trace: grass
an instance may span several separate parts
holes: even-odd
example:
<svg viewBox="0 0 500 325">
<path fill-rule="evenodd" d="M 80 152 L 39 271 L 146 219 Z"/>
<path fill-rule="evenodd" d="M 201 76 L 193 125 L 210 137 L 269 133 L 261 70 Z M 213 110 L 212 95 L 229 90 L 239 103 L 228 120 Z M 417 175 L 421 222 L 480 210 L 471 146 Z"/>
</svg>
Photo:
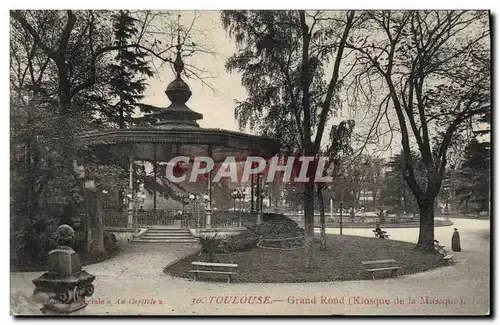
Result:
<svg viewBox="0 0 500 325">
<path fill-rule="evenodd" d="M 228 254 L 216 254 L 216 261 L 223 263 L 233 262 L 238 264 L 238 274 L 232 282 L 251 283 L 284 283 L 307 282 L 319 282 L 372 279 L 361 263 L 368 260 L 395 259 L 402 268 L 398 274 L 408 274 L 420 272 L 440 266 L 445 264 L 441 256 L 435 252 L 423 251 L 415 248 L 415 244 L 391 240 L 342 235 L 327 235 L 327 251 L 321 251 L 318 244 L 314 244 L 311 250 L 315 267 L 305 268 L 305 249 L 289 251 L 271 250 L 259 248 L 255 248 L 248 251 Z M 189 278 L 188 270 L 192 269 L 191 262 L 204 259 L 195 253 L 164 269 L 165 273 L 175 276 Z M 227 281 L 226 276 L 204 274 L 199 277 L 203 281 Z"/>
<path fill-rule="evenodd" d="M 102 253 L 97 253 L 89 254 L 82 252 L 78 253 L 82 264 L 82 267 L 102 262 L 112 258 L 117 255 L 120 251 L 119 246 L 117 245 L 112 248 L 108 248 L 106 252 Z M 48 267 L 46 263 L 42 264 L 33 262 L 28 264 L 18 265 L 11 263 L 10 268 L 10 272 L 38 272 L 47 271 Z"/>
<path fill-rule="evenodd" d="M 386 222 L 381 224 L 382 228 L 419 228 L 420 224 L 418 220 L 417 221 L 399 222 Z M 368 222 L 364 223 L 360 222 L 355 223 L 343 222 L 343 228 L 375 228 L 377 222 Z M 434 220 L 434 227 L 441 227 L 453 225 L 453 223 L 449 220 Z M 340 223 L 336 222 L 326 221 L 325 227 L 329 228 L 340 228 Z M 320 228 L 317 225 L 316 228 Z"/>
</svg>

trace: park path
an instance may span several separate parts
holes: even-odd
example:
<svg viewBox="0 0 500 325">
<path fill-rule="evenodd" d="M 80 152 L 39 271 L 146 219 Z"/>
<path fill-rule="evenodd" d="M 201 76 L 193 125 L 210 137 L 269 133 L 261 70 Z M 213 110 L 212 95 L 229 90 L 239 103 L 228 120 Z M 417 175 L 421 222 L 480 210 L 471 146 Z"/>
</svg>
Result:
<svg viewBox="0 0 500 325">
<path fill-rule="evenodd" d="M 489 251 L 490 221 L 463 219 L 453 219 L 454 225 L 436 228 L 436 239 L 449 248 L 454 226 L 459 229 L 462 241 L 462 252 L 454 253 L 457 263 L 451 266 L 441 267 L 425 272 L 393 278 L 370 281 L 355 281 L 316 283 L 276 284 L 240 283 L 228 284 L 220 283 L 195 282 L 166 275 L 161 270 L 169 263 L 196 250 L 196 245 L 174 244 L 167 245 L 147 244 L 126 244 L 122 253 L 107 261 L 85 267 L 88 272 L 96 275 L 94 301 L 86 309 L 86 315 L 149 315 L 153 314 L 200 315 L 309 315 L 313 314 L 332 315 L 401 315 L 405 314 L 464 315 L 486 314 L 489 309 L 490 262 Z M 31 281 L 42 272 L 27 273 L 11 273 L 11 294 L 12 310 L 18 313 L 37 313 L 37 307 L 27 302 L 33 289 Z M 274 303 L 268 304 L 217 303 L 217 296 L 241 296 L 270 296 Z M 418 228 L 387 229 L 393 240 L 417 242 Z M 362 300 L 353 300 L 356 304 L 349 304 L 349 298 L 354 296 L 373 299 L 390 299 L 390 305 L 358 304 Z M 344 229 L 345 235 L 373 236 L 371 229 Z M 289 298 L 316 298 L 316 304 L 289 304 Z M 344 304 L 331 304 L 321 303 L 321 296 L 340 299 L 344 296 Z M 421 296 L 428 296 L 434 303 L 421 305 Z M 404 303 L 399 305 L 393 302 L 399 297 Z M 328 229 L 332 233 L 338 233 L 338 229 Z"/>
</svg>

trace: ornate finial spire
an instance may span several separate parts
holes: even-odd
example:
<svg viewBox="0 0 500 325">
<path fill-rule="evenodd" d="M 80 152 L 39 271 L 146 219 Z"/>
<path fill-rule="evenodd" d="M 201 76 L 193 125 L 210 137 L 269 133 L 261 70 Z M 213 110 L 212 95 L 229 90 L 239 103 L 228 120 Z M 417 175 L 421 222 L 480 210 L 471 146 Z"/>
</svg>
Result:
<svg viewBox="0 0 500 325">
<path fill-rule="evenodd" d="M 180 23 L 180 13 L 178 16 L 178 32 L 177 38 L 178 44 L 176 45 L 177 53 L 176 58 L 174 62 L 174 69 L 176 73 L 176 78 L 169 84 L 167 88 L 166 93 L 173 105 L 183 105 L 187 102 L 191 95 L 191 92 L 188 85 L 182 80 L 181 75 L 184 69 L 184 62 L 182 61 L 181 52 L 182 46 L 180 34 L 181 30 Z"/>
<path fill-rule="evenodd" d="M 176 58 L 174 62 L 174 71 L 175 69 L 177 79 L 181 79 L 181 74 L 184 68 L 184 63 L 183 63 L 181 55 L 182 51 L 182 45 L 180 39 L 180 13 L 178 16 L 177 41 L 176 50 L 177 48 L 177 53 Z"/>
</svg>

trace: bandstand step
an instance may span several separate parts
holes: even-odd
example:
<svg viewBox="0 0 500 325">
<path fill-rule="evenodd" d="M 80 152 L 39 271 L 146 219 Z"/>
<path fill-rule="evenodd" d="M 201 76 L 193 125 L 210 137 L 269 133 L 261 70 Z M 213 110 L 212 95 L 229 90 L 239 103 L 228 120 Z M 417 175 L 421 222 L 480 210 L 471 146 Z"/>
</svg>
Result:
<svg viewBox="0 0 500 325">
<path fill-rule="evenodd" d="M 144 233 L 139 237 L 134 238 L 131 242 L 140 243 L 195 243 L 199 241 L 191 235 L 190 231 L 186 229 L 172 228 L 162 228 L 157 226 L 153 228 L 150 228 Z"/>
<path fill-rule="evenodd" d="M 130 241 L 133 243 L 196 243 L 199 241 L 191 237 L 191 239 L 134 239 Z"/>
<path fill-rule="evenodd" d="M 143 236 L 137 239 L 144 239 L 161 240 L 167 240 L 186 239 L 195 239 L 191 236 Z"/>
<path fill-rule="evenodd" d="M 169 230 L 158 230 L 154 229 L 156 230 L 147 230 L 146 233 L 153 234 L 189 234 L 191 233 L 187 230 L 177 230 L 173 231 Z"/>
</svg>

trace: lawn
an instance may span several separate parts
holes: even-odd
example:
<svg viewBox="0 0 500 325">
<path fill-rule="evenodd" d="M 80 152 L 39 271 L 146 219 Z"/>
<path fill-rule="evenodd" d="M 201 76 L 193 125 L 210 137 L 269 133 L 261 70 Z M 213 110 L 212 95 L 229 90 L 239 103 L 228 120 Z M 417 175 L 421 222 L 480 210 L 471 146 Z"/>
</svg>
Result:
<svg viewBox="0 0 500 325">
<path fill-rule="evenodd" d="M 315 267 L 311 268 L 305 268 L 305 249 L 288 251 L 274 250 L 255 248 L 248 251 L 216 255 L 216 261 L 222 263 L 229 262 L 238 263 L 238 274 L 232 282 L 277 283 L 314 282 L 371 279 L 361 262 L 370 260 L 389 259 L 395 259 L 402 268 L 398 274 L 408 274 L 425 271 L 445 264 L 441 256 L 434 252 L 423 251 L 416 249 L 414 244 L 399 241 L 344 235 L 327 235 L 327 251 L 319 251 L 319 244 L 314 244 L 311 250 L 314 257 Z M 191 261 L 203 260 L 203 256 L 194 254 L 164 269 L 165 273 L 180 277 L 190 277 L 187 271 L 192 269 Z M 198 279 L 205 281 L 225 281 L 228 279 L 223 276 L 203 274 Z M 377 275 L 382 278 L 385 275 Z"/>
</svg>

